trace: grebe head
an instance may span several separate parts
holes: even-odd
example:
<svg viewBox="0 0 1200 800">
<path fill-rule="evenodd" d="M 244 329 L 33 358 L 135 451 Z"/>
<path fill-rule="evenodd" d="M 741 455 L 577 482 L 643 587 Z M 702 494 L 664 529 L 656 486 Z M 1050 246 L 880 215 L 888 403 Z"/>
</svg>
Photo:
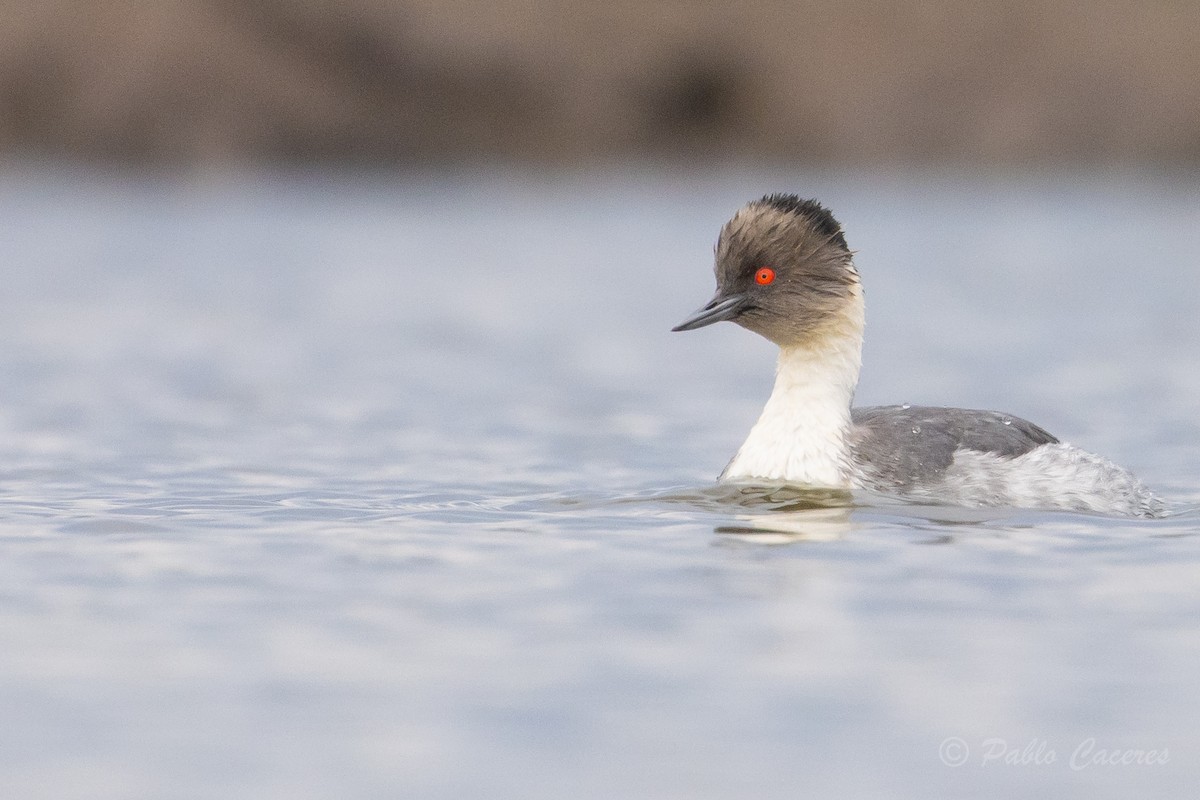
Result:
<svg viewBox="0 0 1200 800">
<path fill-rule="evenodd" d="M 717 293 L 709 303 L 672 330 L 690 330 L 728 319 L 783 347 L 800 346 L 822 339 L 846 323 L 856 321 L 861 336 L 861 287 L 841 227 L 829 211 L 813 200 L 803 200 L 795 195 L 773 194 L 745 205 L 723 226 L 716 248 Z"/>
</svg>

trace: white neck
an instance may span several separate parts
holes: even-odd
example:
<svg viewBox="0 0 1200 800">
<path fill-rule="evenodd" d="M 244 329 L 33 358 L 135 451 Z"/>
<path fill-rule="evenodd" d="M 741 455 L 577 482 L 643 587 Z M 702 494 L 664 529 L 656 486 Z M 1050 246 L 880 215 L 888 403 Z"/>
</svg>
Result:
<svg viewBox="0 0 1200 800">
<path fill-rule="evenodd" d="M 863 322 L 861 297 L 856 297 L 852 314 L 819 342 L 781 348 L 773 391 L 760 417 L 737 454 L 720 477 L 724 480 L 754 478 L 777 480 L 818 487 L 849 489 L 850 483 L 848 435 L 851 423 L 850 409 L 860 370 Z"/>
</svg>

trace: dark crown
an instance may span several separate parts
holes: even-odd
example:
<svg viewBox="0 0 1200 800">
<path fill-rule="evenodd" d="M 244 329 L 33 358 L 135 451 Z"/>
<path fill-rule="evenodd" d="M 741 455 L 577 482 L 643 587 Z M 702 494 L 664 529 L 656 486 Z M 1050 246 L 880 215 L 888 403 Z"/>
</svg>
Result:
<svg viewBox="0 0 1200 800">
<path fill-rule="evenodd" d="M 764 196 L 759 202 L 785 213 L 795 214 L 807 220 L 817 231 L 842 247 L 848 249 L 841 226 L 830 212 L 815 200 L 805 200 L 794 194 L 775 193 Z"/>
</svg>

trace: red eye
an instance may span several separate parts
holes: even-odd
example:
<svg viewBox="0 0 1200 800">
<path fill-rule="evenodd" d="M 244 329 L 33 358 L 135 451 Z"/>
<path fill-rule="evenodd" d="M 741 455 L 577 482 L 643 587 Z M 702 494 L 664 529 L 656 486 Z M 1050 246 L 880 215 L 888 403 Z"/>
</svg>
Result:
<svg viewBox="0 0 1200 800">
<path fill-rule="evenodd" d="M 775 279 L 776 275 L 774 270 L 768 267 L 762 267 L 755 273 L 755 280 L 758 285 L 770 285 Z"/>
</svg>

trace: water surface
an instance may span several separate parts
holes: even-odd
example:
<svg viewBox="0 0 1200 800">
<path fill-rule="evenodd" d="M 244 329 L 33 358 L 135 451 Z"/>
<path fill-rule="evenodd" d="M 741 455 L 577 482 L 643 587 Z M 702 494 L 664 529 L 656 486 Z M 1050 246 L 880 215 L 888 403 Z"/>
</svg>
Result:
<svg viewBox="0 0 1200 800">
<path fill-rule="evenodd" d="M 0 368 L 5 396 L 0 406 L 0 777 L 10 797 L 840 797 L 1185 796 L 1200 777 L 1200 631 L 1200 446 L 1200 191 L 1196 184 L 1127 176 L 1010 179 L 757 174 L 580 176 L 532 181 L 501 175 L 365 178 L 281 175 L 185 183 L 19 170 L 0 187 Z M 868 337 L 859 403 L 913 402 L 1003 409 L 1128 465 L 1171 500 L 1175 514 L 1159 522 L 1028 511 L 976 511 L 713 487 L 770 391 L 773 348 L 731 324 L 682 335 L 668 329 L 712 294 L 711 247 L 721 222 L 746 199 L 778 189 L 824 198 L 843 220 L 867 289 Z M 1166 752 L 1143 764 L 1094 764 L 1097 752 Z"/>
</svg>

